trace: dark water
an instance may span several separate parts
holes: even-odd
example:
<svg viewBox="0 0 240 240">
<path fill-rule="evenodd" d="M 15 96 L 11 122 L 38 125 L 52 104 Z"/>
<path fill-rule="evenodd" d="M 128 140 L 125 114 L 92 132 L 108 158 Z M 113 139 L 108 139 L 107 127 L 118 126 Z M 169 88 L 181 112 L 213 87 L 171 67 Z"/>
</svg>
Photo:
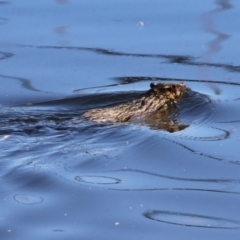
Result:
<svg viewBox="0 0 240 240">
<path fill-rule="evenodd" d="M 0 148 L 1 214 L 0 235 L 2 239 L 156 239 L 239 239 L 240 230 L 240 153 L 239 148 L 240 130 L 240 84 L 239 77 L 240 67 L 238 49 L 239 41 L 238 20 L 240 4 L 236 1 L 221 0 L 213 1 L 150 1 L 84 1 L 65 0 L 47 1 L 19 1 L 0 1 Z M 149 83 L 154 82 L 183 82 L 195 92 L 180 102 L 178 120 L 189 126 L 182 131 L 171 133 L 161 130 L 155 130 L 141 124 L 99 124 L 79 119 L 80 115 L 91 108 L 108 106 L 134 99 L 149 88 Z"/>
</svg>

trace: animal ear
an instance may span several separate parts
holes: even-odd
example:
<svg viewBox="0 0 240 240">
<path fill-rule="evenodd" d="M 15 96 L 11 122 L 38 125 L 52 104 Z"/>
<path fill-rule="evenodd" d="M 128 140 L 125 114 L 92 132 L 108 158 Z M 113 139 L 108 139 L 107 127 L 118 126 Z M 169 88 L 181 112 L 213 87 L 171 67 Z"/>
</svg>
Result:
<svg viewBox="0 0 240 240">
<path fill-rule="evenodd" d="M 151 81 L 150 88 L 153 89 L 158 85 L 156 83 L 152 82 Z"/>
</svg>

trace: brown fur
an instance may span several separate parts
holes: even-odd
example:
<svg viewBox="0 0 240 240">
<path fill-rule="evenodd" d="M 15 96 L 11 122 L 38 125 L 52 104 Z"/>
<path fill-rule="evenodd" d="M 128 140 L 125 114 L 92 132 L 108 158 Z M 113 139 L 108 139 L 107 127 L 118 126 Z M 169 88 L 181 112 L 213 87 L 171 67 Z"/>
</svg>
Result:
<svg viewBox="0 0 240 240">
<path fill-rule="evenodd" d="M 182 99 L 187 90 L 186 85 L 181 83 L 157 84 L 151 83 L 151 89 L 141 96 L 141 97 L 134 100 L 111 107 L 102 108 L 89 110 L 82 115 L 82 117 L 86 118 L 99 123 L 114 122 L 132 122 L 132 121 L 145 123 L 149 125 L 154 125 L 157 121 L 159 126 L 163 123 L 173 111 L 176 107 L 176 103 Z M 167 122 L 168 128 L 176 128 L 176 124 L 172 121 L 168 120 Z"/>
</svg>

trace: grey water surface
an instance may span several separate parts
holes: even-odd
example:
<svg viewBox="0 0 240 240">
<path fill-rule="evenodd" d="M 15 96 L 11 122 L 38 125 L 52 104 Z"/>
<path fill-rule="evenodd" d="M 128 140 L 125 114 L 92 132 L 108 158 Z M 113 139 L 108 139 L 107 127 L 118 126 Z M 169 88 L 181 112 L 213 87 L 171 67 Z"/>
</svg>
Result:
<svg viewBox="0 0 240 240">
<path fill-rule="evenodd" d="M 118 1 L 71 0 L 0 1 L 0 215 L 0 239 L 155 239 L 175 240 L 198 239 L 238 240 L 240 235 L 240 153 L 239 145 L 240 133 L 240 90 L 239 25 L 240 3 L 235 0 L 192 1 L 186 0 Z M 100 124 L 81 119 L 81 114 L 92 108 L 109 106 L 134 99 L 149 88 L 151 82 L 161 83 L 170 82 L 183 82 L 196 93 L 179 102 L 177 120 L 188 126 L 184 130 L 172 133 L 141 124 L 119 123 Z"/>
</svg>

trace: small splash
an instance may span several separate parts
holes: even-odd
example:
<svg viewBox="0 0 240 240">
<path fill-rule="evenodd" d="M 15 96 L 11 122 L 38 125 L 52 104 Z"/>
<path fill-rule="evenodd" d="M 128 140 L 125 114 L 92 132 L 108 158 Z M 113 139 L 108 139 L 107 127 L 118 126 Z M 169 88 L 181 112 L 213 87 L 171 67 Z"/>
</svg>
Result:
<svg viewBox="0 0 240 240">
<path fill-rule="evenodd" d="M 121 183 L 121 180 L 116 178 L 103 176 L 76 176 L 75 179 L 76 181 L 92 184 L 117 184 Z"/>
<path fill-rule="evenodd" d="M 18 203 L 30 205 L 37 204 L 43 202 L 43 199 L 42 198 L 37 196 L 31 195 L 16 194 L 15 196 L 14 194 L 14 198 Z"/>
<path fill-rule="evenodd" d="M 240 222 L 227 219 L 220 218 L 208 216 L 193 214 L 175 212 L 167 211 L 163 211 L 157 210 L 159 211 L 151 211 L 144 213 L 144 216 L 152 220 L 170 224 L 180 225 L 192 227 L 212 228 L 225 229 L 236 229 L 240 228 Z"/>
</svg>

